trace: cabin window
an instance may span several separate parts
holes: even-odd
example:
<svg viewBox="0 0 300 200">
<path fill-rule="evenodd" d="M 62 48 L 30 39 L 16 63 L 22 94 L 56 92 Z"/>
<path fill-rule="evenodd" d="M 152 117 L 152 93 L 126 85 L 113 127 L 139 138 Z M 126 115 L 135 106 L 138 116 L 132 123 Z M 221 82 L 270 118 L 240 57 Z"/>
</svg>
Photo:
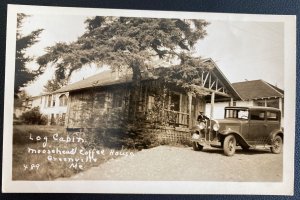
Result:
<svg viewBox="0 0 300 200">
<path fill-rule="evenodd" d="M 148 107 L 147 105 L 149 111 L 150 110 L 153 108 L 155 100 L 154 96 L 150 96 L 152 95 L 148 96 Z"/>
<path fill-rule="evenodd" d="M 113 108 L 123 107 L 122 106 L 122 95 L 117 93 L 114 93 L 113 96 L 113 106 L 112 104 Z"/>
<path fill-rule="evenodd" d="M 261 100 L 256 100 L 254 101 L 254 105 L 260 106 L 264 106 L 269 107 L 279 108 L 279 100 L 277 99 L 265 99 Z"/>
<path fill-rule="evenodd" d="M 271 99 L 267 100 L 267 107 L 270 107 L 279 108 L 279 99 Z"/>
<path fill-rule="evenodd" d="M 104 108 L 105 102 L 105 93 L 97 93 L 95 98 L 97 99 L 95 99 L 97 102 L 97 106 L 98 104 L 99 108 Z"/>
<path fill-rule="evenodd" d="M 56 104 L 55 100 L 55 96 L 52 96 L 53 99 L 52 106 L 55 107 L 55 102 Z"/>
<path fill-rule="evenodd" d="M 59 106 L 66 106 L 67 104 L 67 96 L 64 94 L 62 94 L 59 98 Z"/>
<path fill-rule="evenodd" d="M 256 100 L 255 102 L 254 100 L 254 105 L 259 106 L 265 106 L 265 101 L 260 100 Z"/>
</svg>

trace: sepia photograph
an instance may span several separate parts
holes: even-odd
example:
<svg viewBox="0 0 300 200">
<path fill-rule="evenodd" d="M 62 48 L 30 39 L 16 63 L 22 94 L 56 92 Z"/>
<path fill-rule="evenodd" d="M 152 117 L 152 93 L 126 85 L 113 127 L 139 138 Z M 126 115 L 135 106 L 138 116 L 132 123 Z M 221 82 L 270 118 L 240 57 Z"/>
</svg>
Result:
<svg viewBox="0 0 300 200">
<path fill-rule="evenodd" d="M 293 194 L 293 188 L 295 119 L 296 57 L 295 51 L 296 17 L 290 16 L 252 15 L 99 9 L 8 5 L 4 129 L 3 192 L 48 192 L 113 193 L 160 193 L 221 194 Z"/>
</svg>

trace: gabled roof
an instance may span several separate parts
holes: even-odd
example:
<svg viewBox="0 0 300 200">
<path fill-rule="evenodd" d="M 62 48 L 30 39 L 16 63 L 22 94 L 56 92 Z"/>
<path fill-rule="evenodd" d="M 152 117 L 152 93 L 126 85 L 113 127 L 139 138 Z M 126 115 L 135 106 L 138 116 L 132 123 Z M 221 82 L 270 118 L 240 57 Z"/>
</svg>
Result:
<svg viewBox="0 0 300 200">
<path fill-rule="evenodd" d="M 283 97 L 284 93 L 285 92 L 281 89 L 273 85 L 262 80 L 253 80 L 251 81 L 246 81 L 242 82 L 232 83 L 232 85 L 239 94 L 243 100 L 251 100 L 269 98 L 274 97 L 272 98 Z"/>
<path fill-rule="evenodd" d="M 210 58 L 209 58 L 204 61 L 205 62 L 212 62 L 214 66 L 214 67 L 213 71 L 216 76 L 221 80 L 224 85 L 228 90 L 231 94 L 234 99 L 236 100 L 240 100 L 242 99 L 240 95 L 233 86 L 223 73 L 219 68 L 215 62 Z"/>
<path fill-rule="evenodd" d="M 85 79 L 66 86 L 54 92 L 55 93 L 67 92 L 72 91 L 78 90 L 95 87 L 114 85 L 117 84 L 128 83 L 132 82 L 132 74 L 129 74 L 121 76 L 117 79 L 115 74 L 113 74 L 111 70 L 107 70 L 92 76 Z M 213 71 L 216 76 L 217 76 L 227 89 L 233 97 L 234 99 L 238 100 L 242 99 L 241 98 L 231 84 L 217 66 L 215 62 L 211 59 L 210 58 L 208 59 L 204 59 L 203 62 L 211 62 L 214 66 Z M 154 76 L 150 78 L 144 75 L 143 80 L 154 79 L 159 78 L 156 76 Z"/>
</svg>

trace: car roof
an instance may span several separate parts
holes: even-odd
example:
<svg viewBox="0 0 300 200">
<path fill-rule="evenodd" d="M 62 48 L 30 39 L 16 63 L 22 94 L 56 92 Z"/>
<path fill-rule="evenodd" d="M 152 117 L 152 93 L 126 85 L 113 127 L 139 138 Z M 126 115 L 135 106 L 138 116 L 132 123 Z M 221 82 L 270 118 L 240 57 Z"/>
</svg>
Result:
<svg viewBox="0 0 300 200">
<path fill-rule="evenodd" d="M 241 109 L 256 110 L 260 110 L 275 111 L 280 111 L 280 109 L 272 107 L 268 107 L 256 106 L 228 106 L 230 107 L 225 107 L 225 109 L 234 109 L 238 110 Z"/>
</svg>

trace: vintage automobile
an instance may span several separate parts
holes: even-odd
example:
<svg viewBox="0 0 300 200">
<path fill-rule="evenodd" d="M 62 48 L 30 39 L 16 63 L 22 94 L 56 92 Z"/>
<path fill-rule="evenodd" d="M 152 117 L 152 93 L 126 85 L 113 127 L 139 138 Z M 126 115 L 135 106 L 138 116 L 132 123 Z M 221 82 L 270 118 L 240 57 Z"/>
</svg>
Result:
<svg viewBox="0 0 300 200">
<path fill-rule="evenodd" d="M 225 107 L 225 119 L 215 120 L 214 119 L 208 120 L 204 120 L 192 128 L 191 135 L 191 139 L 194 150 L 199 151 L 203 149 L 203 147 L 208 145 L 223 148 L 225 156 L 233 156 L 236 150 L 236 146 L 241 146 L 245 150 L 259 147 L 270 148 L 272 153 L 278 154 L 282 152 L 284 134 L 281 125 L 281 112 L 279 109 L 268 107 Z"/>
</svg>

